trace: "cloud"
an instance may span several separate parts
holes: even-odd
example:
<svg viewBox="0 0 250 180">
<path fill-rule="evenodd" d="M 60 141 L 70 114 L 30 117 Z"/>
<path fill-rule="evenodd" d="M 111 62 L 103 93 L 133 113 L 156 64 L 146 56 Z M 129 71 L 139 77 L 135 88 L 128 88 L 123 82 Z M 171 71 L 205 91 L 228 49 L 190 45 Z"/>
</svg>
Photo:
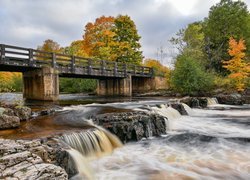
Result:
<svg viewBox="0 0 250 180">
<path fill-rule="evenodd" d="M 145 57 L 156 58 L 156 53 L 160 46 L 164 47 L 167 52 L 171 49 L 168 41 L 179 29 L 184 27 L 189 23 L 203 19 L 208 13 L 209 8 L 220 0 L 202 1 L 204 0 L 189 0 L 188 3 L 181 0 L 94 0 L 51 0 L 47 1 L 41 0 L 0 0 L 0 20 L 1 24 L 0 33 L 0 43 L 10 44 L 35 48 L 48 38 L 53 39 L 63 46 L 67 46 L 74 40 L 81 39 L 84 31 L 84 26 L 89 22 L 94 20 L 102 15 L 109 16 L 116 16 L 119 14 L 127 14 L 135 21 L 138 31 L 141 36 L 142 49 Z M 250 4 L 249 0 L 245 2 Z"/>
</svg>

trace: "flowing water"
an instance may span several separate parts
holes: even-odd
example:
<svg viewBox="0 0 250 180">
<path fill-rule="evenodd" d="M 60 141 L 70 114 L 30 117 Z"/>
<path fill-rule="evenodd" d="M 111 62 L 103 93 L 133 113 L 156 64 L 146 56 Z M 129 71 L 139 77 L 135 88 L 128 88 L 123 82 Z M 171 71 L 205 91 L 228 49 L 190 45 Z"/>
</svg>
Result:
<svg viewBox="0 0 250 180">
<path fill-rule="evenodd" d="M 185 179 L 250 179 L 250 105 L 236 106 L 222 105 L 217 103 L 216 99 L 208 99 L 209 105 L 208 109 L 191 109 L 187 105 L 183 104 L 189 116 L 182 116 L 175 110 L 166 104 L 171 100 L 162 98 L 156 99 L 120 99 L 96 101 L 92 99 L 86 103 L 79 101 L 73 105 L 69 105 L 72 100 L 69 98 L 66 103 L 59 102 L 60 108 L 52 115 L 43 117 L 42 120 L 36 118 L 28 122 L 31 130 L 34 127 L 39 129 L 39 132 L 34 132 L 24 127 L 19 128 L 22 132 L 20 137 L 26 138 L 25 134 L 32 132 L 32 137 L 36 137 L 36 133 L 41 134 L 45 132 L 48 134 L 58 130 L 62 135 L 62 139 L 73 148 L 68 151 L 76 163 L 79 173 L 76 178 L 80 179 L 83 177 L 89 179 L 120 179 L 133 180 L 140 179 L 144 180 Z M 93 115 L 100 113 L 129 111 L 131 110 L 138 110 L 147 111 L 165 116 L 168 127 L 167 133 L 161 137 L 151 137 L 138 142 L 132 142 L 122 146 L 115 136 L 100 127 L 92 124 L 90 120 Z M 0 133 L 0 137 L 8 137 L 17 138 L 14 133 Z M 45 126 L 48 122 L 51 129 L 47 131 Z M 39 125 L 34 122 L 40 122 Z"/>
</svg>

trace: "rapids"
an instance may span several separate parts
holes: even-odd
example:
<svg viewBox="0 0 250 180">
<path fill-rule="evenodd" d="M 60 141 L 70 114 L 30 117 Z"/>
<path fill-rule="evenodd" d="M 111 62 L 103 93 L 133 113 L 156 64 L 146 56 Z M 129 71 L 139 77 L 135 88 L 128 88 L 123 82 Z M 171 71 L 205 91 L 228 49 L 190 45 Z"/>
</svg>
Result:
<svg viewBox="0 0 250 180">
<path fill-rule="evenodd" d="M 77 103 L 65 95 L 64 100 L 56 106 L 60 106 L 54 114 L 29 121 L 26 125 L 22 125 L 19 130 L 0 132 L 0 137 L 13 138 L 29 138 L 38 137 L 45 134 L 49 135 L 60 133 L 63 140 L 73 148 L 67 150 L 74 160 L 76 164 L 79 174 L 71 179 L 80 179 L 82 178 L 103 180 L 110 179 L 132 180 L 141 179 L 145 180 L 184 179 L 250 179 L 250 105 L 237 106 L 221 105 L 214 99 L 208 99 L 209 105 L 207 109 L 192 109 L 183 103 L 183 106 L 189 115 L 185 116 L 181 116 L 177 111 L 167 105 L 170 100 L 162 98 L 154 99 L 126 99 L 100 100 L 96 101 L 92 99 L 87 102 L 77 99 Z M 153 137 L 137 142 L 131 142 L 122 146 L 115 136 L 100 127 L 92 124 L 90 120 L 93 115 L 110 112 L 122 112 L 131 110 L 138 111 L 147 111 L 160 114 L 166 117 L 168 129 L 167 134 L 157 138 Z M 11 96 L 14 100 L 16 96 Z"/>
<path fill-rule="evenodd" d="M 96 179 L 160 179 L 158 180 L 167 179 L 249 179 L 250 177 L 250 123 L 250 109 L 236 110 L 227 110 L 192 109 L 192 114 L 188 116 L 183 116 L 174 120 L 171 129 L 168 134 L 160 138 L 154 138 L 135 143 L 130 143 L 119 149 L 116 149 L 113 154 L 91 162 L 91 166 L 95 173 Z"/>
</svg>

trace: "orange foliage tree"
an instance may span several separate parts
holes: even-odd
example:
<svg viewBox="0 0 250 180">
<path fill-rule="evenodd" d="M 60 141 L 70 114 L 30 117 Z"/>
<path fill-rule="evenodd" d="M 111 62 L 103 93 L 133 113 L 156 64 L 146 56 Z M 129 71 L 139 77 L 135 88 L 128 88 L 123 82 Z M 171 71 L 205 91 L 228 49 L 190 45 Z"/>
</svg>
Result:
<svg viewBox="0 0 250 180">
<path fill-rule="evenodd" d="M 248 77 L 249 77 L 250 69 L 250 64 L 248 63 L 244 60 L 245 56 L 245 52 L 244 51 L 246 50 L 245 41 L 242 39 L 238 40 L 240 41 L 238 43 L 232 36 L 229 40 L 229 47 L 228 51 L 229 55 L 233 58 L 228 61 L 223 61 L 223 67 L 230 71 L 229 78 L 231 78 L 233 80 L 233 84 L 237 90 L 238 92 L 244 91 L 246 82 L 245 82 Z"/>
<path fill-rule="evenodd" d="M 83 39 L 83 47 L 85 51 L 90 57 L 94 57 L 98 56 L 98 58 L 104 59 L 113 60 L 116 58 L 112 56 L 112 48 L 116 45 L 112 38 L 116 35 L 115 34 L 112 30 L 114 27 L 114 17 L 108 16 L 110 17 L 100 16 L 102 17 L 96 19 L 94 23 L 88 23 L 85 27 L 85 33 Z"/>
</svg>

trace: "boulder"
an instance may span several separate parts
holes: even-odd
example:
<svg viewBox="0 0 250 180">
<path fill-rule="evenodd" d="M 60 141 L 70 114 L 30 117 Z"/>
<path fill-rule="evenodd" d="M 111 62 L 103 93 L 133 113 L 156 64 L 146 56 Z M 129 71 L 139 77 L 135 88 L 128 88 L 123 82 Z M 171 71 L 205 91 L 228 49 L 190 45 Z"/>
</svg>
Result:
<svg viewBox="0 0 250 180">
<path fill-rule="evenodd" d="M 240 95 L 242 94 L 234 93 L 232 94 L 220 94 L 216 96 L 217 99 L 220 104 L 236 105 L 243 105 L 245 102 L 244 98 Z"/>
<path fill-rule="evenodd" d="M 166 133 L 166 118 L 157 114 L 142 112 L 123 112 L 121 113 L 110 113 L 98 115 L 94 118 L 94 122 L 104 127 L 119 137 L 122 142 L 133 141 L 138 141 L 142 139 L 143 138 L 147 138 L 151 136 L 159 136 Z"/>
<path fill-rule="evenodd" d="M 14 111 L 15 115 L 19 117 L 21 121 L 22 120 L 28 120 L 31 116 L 31 108 L 24 106 L 16 106 L 14 109 Z"/>
<path fill-rule="evenodd" d="M 10 116 L 3 114 L 1 115 L 0 116 L 0 129 L 6 129 L 18 127 L 20 124 L 20 119 L 16 116 Z"/>
<path fill-rule="evenodd" d="M 194 108 L 206 108 L 208 104 L 207 98 L 203 97 L 185 97 L 181 99 L 180 102 L 187 104 L 189 107 Z"/>
<path fill-rule="evenodd" d="M 4 112 L 2 113 L 9 116 L 15 116 L 15 115 L 14 111 L 10 108 L 5 108 Z"/>
</svg>

